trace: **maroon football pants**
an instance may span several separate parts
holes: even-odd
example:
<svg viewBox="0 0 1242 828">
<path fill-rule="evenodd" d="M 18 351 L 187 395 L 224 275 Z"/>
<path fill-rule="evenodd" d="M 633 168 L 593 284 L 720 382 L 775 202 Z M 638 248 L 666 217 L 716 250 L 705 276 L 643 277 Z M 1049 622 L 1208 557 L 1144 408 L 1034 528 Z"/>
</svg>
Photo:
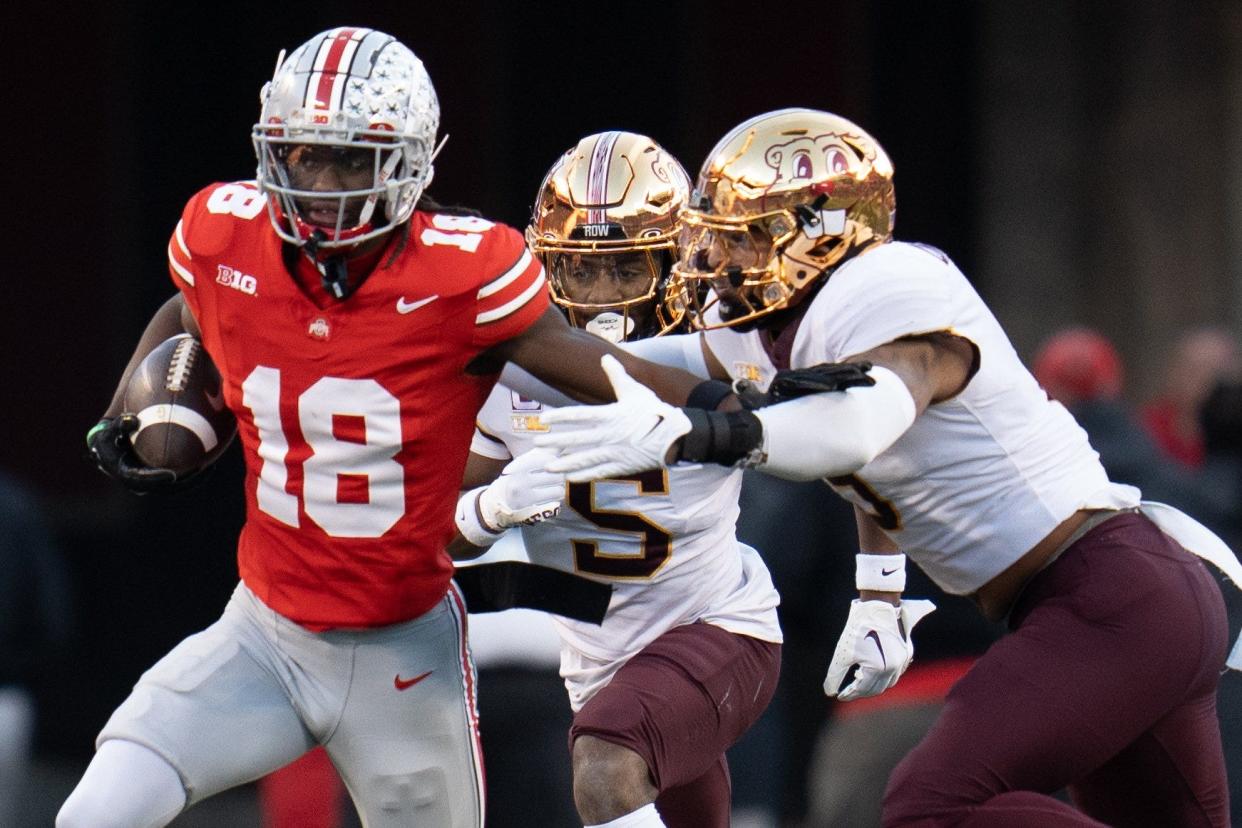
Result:
<svg viewBox="0 0 1242 828">
<path fill-rule="evenodd" d="M 645 760 L 659 794 L 654 804 L 668 828 L 728 828 L 730 815 L 730 782 L 725 752 L 754 722 L 770 702 L 779 674 L 781 646 L 701 622 L 672 628 L 635 655 L 577 712 L 570 733 L 570 750 L 576 737 L 588 735 L 631 749 Z"/>
<path fill-rule="evenodd" d="M 882 810 L 884 826 L 990 826 L 1056 828 L 1063 826 L 1227 826 L 1229 809 L 1226 776 L 1214 700 L 1229 641 L 1224 604 L 1217 584 L 1203 564 L 1139 514 L 1124 514 L 1102 523 L 1080 539 L 1031 581 L 1010 614 L 1011 634 L 997 642 L 951 690 L 943 712 L 925 739 L 900 763 L 890 779 Z M 1080 811 L 1050 796 L 1067 786 Z"/>
</svg>

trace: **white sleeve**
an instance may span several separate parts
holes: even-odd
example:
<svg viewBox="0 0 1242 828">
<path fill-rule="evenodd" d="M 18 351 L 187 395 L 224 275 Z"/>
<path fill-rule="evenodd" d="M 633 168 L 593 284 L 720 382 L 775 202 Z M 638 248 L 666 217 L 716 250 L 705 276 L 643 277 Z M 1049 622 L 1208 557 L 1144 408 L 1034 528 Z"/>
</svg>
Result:
<svg viewBox="0 0 1242 828">
<path fill-rule="evenodd" d="M 507 362 L 502 371 L 499 382 L 527 399 L 536 400 L 548 406 L 557 407 L 577 405 L 582 403 L 553 388 L 512 362 Z"/>
<path fill-rule="evenodd" d="M 622 349 L 640 358 L 657 364 L 681 369 L 708 380 L 710 375 L 703 353 L 699 333 L 655 337 L 618 344 Z M 528 399 L 537 400 L 547 405 L 557 407 L 577 405 L 581 403 L 538 379 L 514 363 L 505 363 L 499 382 Z"/>
<path fill-rule="evenodd" d="M 757 466 L 761 470 L 782 478 L 805 481 L 854 473 L 887 449 L 913 424 L 917 409 L 910 391 L 898 376 L 886 368 L 875 366 L 868 372 L 877 381 L 871 386 L 857 386 L 841 391 L 813 394 L 756 410 L 754 414 L 763 425 L 762 454 Z"/>
<path fill-rule="evenodd" d="M 621 348 L 632 354 L 645 360 L 665 366 L 678 368 L 705 379 L 710 379 L 710 374 L 703 353 L 702 335 L 698 333 L 654 337 L 620 344 Z"/>
<path fill-rule="evenodd" d="M 507 430 L 510 393 L 509 389 L 497 383 L 476 415 L 476 426 L 471 442 L 471 452 L 490 459 L 505 461 L 512 459 L 513 455 L 503 438 Z"/>
<path fill-rule="evenodd" d="M 503 441 L 484 430 L 480 425 L 476 425 L 470 448 L 471 452 L 493 460 L 507 461 L 512 459 L 510 452 Z"/>
</svg>

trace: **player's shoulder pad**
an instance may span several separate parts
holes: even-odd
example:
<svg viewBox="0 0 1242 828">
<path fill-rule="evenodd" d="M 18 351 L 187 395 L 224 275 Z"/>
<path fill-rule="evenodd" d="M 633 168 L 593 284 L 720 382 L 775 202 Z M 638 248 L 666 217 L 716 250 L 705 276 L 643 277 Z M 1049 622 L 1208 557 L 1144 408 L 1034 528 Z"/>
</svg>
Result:
<svg viewBox="0 0 1242 828">
<path fill-rule="evenodd" d="M 944 253 L 929 245 L 901 242 L 888 242 L 872 248 L 847 262 L 833 273 L 822 293 L 829 294 L 829 301 L 839 303 L 858 293 L 875 296 L 890 292 L 906 293 L 910 291 L 943 290 L 950 275 L 958 272 L 956 267 Z"/>
<path fill-rule="evenodd" d="M 215 182 L 202 189 L 187 202 L 176 231 L 177 237 L 191 256 L 214 256 L 229 247 L 237 236 L 257 229 L 264 230 L 268 227 L 266 195 L 259 190 L 253 181 Z"/>
<path fill-rule="evenodd" d="M 476 216 L 421 212 L 415 214 L 412 225 L 413 241 L 420 249 L 420 254 L 440 270 L 443 287 L 454 294 L 481 290 L 526 260 L 528 265 L 530 256 L 521 233 L 509 225 Z"/>
</svg>

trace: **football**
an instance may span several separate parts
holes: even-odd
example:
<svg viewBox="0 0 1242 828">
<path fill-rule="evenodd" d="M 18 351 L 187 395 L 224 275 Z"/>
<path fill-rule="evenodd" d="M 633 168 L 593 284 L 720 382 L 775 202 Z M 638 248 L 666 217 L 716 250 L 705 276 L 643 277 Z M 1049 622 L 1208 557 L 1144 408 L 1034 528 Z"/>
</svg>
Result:
<svg viewBox="0 0 1242 828">
<path fill-rule="evenodd" d="M 129 379 L 124 396 L 125 411 L 138 415 L 139 427 L 130 437 L 137 456 L 148 466 L 173 470 L 179 477 L 201 470 L 217 459 L 237 433 L 236 419 L 225 406 L 220 375 L 200 342 L 188 334 L 180 334 L 164 341 L 146 356 Z"/>
</svg>

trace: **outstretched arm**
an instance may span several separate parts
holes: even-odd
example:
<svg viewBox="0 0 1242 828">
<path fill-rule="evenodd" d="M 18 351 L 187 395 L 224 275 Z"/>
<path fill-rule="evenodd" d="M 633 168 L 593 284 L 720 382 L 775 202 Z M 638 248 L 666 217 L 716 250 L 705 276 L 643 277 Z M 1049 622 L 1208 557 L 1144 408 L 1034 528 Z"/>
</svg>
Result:
<svg viewBox="0 0 1242 828">
<path fill-rule="evenodd" d="M 560 426 L 535 442 L 563 454 L 550 468 L 568 473 L 571 480 L 593 479 L 605 468 L 610 475 L 630 473 L 680 460 L 731 465 L 743 460 L 765 472 L 790 479 L 808 480 L 852 473 L 870 462 L 900 437 L 929 405 L 951 398 L 966 386 L 978 364 L 975 346 L 966 339 L 947 333 L 899 339 L 850 358 L 850 363 L 823 367 L 813 393 L 749 411 L 708 411 L 667 406 L 614 365 L 609 370 L 625 401 L 596 410 L 572 407 L 547 413 L 543 421 Z"/>
<path fill-rule="evenodd" d="M 570 327 L 556 307 L 549 307 L 534 324 L 519 336 L 493 347 L 485 356 L 485 362 L 497 367 L 504 361 L 513 362 L 539 380 L 577 400 L 588 403 L 603 403 L 615 400 L 612 388 L 600 365 L 603 355 L 613 355 L 632 377 L 654 391 L 659 398 L 672 405 L 681 406 L 687 403 L 691 391 L 704 380 L 687 371 L 655 364 L 639 358 L 588 332 Z"/>
<path fill-rule="evenodd" d="M 814 394 L 760 409 L 754 413 L 762 428 L 757 467 L 777 476 L 807 480 L 853 473 L 890 447 L 930 405 L 949 399 L 964 390 L 978 364 L 975 346 L 967 339 L 946 332 L 896 340 L 843 360 L 848 364 L 870 364 L 869 374 L 875 383 L 835 392 Z"/>
<path fill-rule="evenodd" d="M 618 343 L 619 348 L 641 359 L 661 365 L 685 370 L 703 379 L 727 380 L 728 376 L 710 351 L 702 333 L 684 333 L 653 337 Z M 540 381 L 514 363 L 510 362 L 505 365 L 500 378 L 500 383 L 526 397 L 553 406 L 575 405 L 576 400 Z"/>
</svg>

